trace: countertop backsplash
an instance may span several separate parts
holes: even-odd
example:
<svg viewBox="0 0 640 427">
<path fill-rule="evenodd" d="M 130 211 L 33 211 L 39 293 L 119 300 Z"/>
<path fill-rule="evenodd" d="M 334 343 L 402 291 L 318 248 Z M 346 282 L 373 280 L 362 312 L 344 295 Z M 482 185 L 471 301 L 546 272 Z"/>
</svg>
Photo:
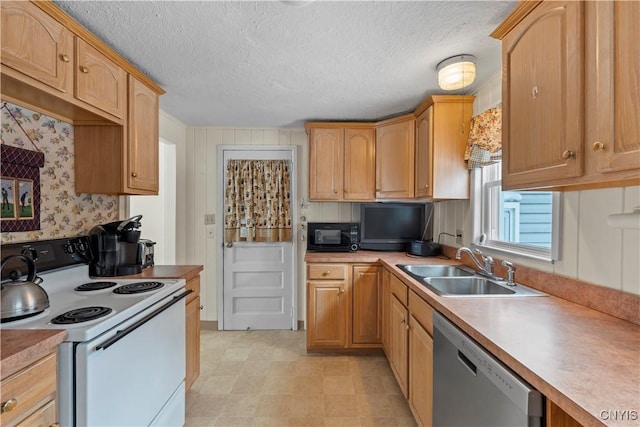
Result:
<svg viewBox="0 0 640 427">
<path fill-rule="evenodd" d="M 73 125 L 7 102 L 9 109 L 41 151 L 45 154 L 45 165 L 40 169 L 41 187 L 41 230 L 22 232 L 1 233 L 1 243 L 68 237 L 86 234 L 93 226 L 107 222 L 117 220 L 119 211 L 119 200 L 117 196 L 93 194 L 76 194 L 74 187 L 75 180 L 74 171 L 74 130 Z M 3 144 L 30 150 L 35 150 L 28 138 L 5 109 L 2 108 L 0 136 Z"/>
</svg>

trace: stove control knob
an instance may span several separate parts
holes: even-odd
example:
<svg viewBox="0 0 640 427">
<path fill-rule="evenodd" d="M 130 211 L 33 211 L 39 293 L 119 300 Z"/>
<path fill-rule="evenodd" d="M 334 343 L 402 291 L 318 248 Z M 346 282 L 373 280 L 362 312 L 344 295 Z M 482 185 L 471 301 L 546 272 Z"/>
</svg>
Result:
<svg viewBox="0 0 640 427">
<path fill-rule="evenodd" d="M 64 249 L 65 253 L 70 254 L 76 253 L 75 252 L 74 247 L 72 243 L 67 243 L 64 247 Z"/>
<path fill-rule="evenodd" d="M 26 247 L 26 248 L 22 250 L 21 254 L 27 256 L 31 258 L 32 260 L 37 261 L 38 257 L 38 252 L 37 250 L 32 248 L 33 247 Z"/>
</svg>

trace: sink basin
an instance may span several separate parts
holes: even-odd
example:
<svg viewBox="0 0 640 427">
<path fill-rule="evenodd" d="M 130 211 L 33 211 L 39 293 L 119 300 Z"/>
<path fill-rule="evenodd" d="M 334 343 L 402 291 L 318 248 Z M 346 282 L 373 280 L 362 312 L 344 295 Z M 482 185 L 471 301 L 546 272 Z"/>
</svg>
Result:
<svg viewBox="0 0 640 427">
<path fill-rule="evenodd" d="M 520 285 L 510 286 L 505 282 L 474 276 L 472 277 L 431 277 L 423 279 L 427 286 L 437 294 L 443 296 L 544 296 L 547 294 Z"/>
<path fill-rule="evenodd" d="M 404 271 L 416 278 L 420 279 L 430 277 L 450 277 L 473 276 L 473 273 L 463 269 L 454 265 L 404 265 L 398 264 L 397 266 Z"/>
</svg>

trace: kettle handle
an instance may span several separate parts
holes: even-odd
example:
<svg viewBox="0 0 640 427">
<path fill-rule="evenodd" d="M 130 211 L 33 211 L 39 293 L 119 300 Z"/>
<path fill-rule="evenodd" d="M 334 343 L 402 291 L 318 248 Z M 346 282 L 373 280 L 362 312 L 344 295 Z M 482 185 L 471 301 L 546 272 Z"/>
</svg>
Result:
<svg viewBox="0 0 640 427">
<path fill-rule="evenodd" d="M 125 220 L 120 223 L 117 228 L 117 232 L 121 232 L 128 224 L 134 222 L 138 222 L 141 220 L 142 216 L 143 215 L 138 215 L 133 217 L 132 217 Z"/>
<path fill-rule="evenodd" d="M 36 278 L 36 268 L 35 263 L 31 257 L 25 255 L 19 254 L 13 254 L 15 255 L 10 255 L 2 259 L 0 267 L 0 272 L 4 269 L 6 262 L 10 259 L 15 257 L 20 258 L 27 264 L 28 270 L 26 282 L 33 282 Z"/>
</svg>

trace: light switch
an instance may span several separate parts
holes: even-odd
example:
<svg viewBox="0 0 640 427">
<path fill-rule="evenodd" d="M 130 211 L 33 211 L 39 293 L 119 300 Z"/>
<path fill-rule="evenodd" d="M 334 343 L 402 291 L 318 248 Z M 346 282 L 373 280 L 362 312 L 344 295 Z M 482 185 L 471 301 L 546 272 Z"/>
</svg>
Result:
<svg viewBox="0 0 640 427">
<path fill-rule="evenodd" d="M 204 215 L 205 225 L 214 225 L 215 223 L 215 214 L 206 214 Z"/>
</svg>

